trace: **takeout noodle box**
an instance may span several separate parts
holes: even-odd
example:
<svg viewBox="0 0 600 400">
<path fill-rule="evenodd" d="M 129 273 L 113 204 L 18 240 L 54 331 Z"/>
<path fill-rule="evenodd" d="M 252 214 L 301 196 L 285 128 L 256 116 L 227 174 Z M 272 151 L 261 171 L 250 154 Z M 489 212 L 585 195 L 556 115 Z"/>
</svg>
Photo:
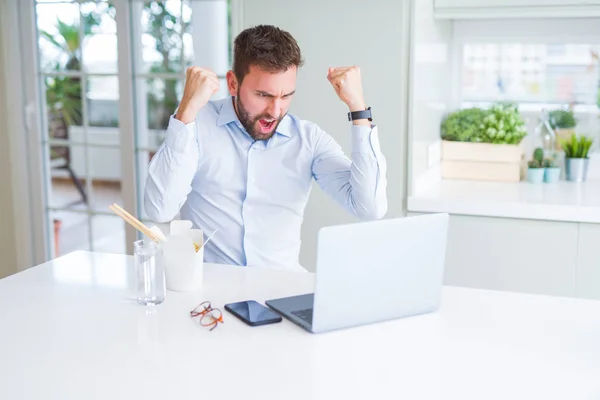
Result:
<svg viewBox="0 0 600 400">
<path fill-rule="evenodd" d="M 201 289 L 203 282 L 203 260 L 204 256 L 203 235 L 203 231 L 199 229 L 191 229 L 192 224 L 188 221 L 173 221 L 170 227 L 170 231 L 169 235 L 165 235 L 165 239 L 160 242 L 161 251 L 159 256 L 159 260 L 165 272 L 166 288 L 172 291 L 192 291 Z M 195 244 L 200 247 L 197 252 Z"/>
</svg>

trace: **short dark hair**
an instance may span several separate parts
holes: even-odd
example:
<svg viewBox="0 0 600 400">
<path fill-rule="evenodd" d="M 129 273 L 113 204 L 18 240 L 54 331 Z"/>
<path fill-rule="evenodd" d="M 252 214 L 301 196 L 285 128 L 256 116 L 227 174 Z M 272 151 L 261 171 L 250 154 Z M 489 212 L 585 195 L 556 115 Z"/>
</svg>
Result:
<svg viewBox="0 0 600 400">
<path fill-rule="evenodd" d="M 254 65 L 268 72 L 284 72 L 293 66 L 298 67 L 302 66 L 304 62 L 300 49 L 296 41 L 290 33 L 274 26 L 268 25 L 259 25 L 242 31 L 234 40 L 233 66 L 233 70 L 240 84 L 245 76 L 249 73 L 250 67 Z"/>
</svg>

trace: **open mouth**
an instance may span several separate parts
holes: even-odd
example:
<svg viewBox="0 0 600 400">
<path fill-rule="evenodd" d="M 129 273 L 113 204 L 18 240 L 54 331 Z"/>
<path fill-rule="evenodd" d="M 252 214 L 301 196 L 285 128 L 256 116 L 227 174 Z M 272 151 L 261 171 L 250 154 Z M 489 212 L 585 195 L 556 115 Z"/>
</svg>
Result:
<svg viewBox="0 0 600 400">
<path fill-rule="evenodd" d="M 275 125 L 275 119 L 259 119 L 259 124 L 261 132 L 262 133 L 267 133 L 271 132 L 271 131 Z"/>
</svg>

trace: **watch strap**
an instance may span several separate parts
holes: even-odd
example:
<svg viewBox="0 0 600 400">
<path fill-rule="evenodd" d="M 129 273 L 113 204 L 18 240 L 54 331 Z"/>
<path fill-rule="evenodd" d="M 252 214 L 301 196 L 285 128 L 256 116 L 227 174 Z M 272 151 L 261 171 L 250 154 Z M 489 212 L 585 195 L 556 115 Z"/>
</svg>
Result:
<svg viewBox="0 0 600 400">
<path fill-rule="evenodd" d="M 348 120 L 350 121 L 362 119 L 367 119 L 372 122 L 372 118 L 371 107 L 369 107 L 365 110 L 350 112 L 348 114 Z"/>
</svg>

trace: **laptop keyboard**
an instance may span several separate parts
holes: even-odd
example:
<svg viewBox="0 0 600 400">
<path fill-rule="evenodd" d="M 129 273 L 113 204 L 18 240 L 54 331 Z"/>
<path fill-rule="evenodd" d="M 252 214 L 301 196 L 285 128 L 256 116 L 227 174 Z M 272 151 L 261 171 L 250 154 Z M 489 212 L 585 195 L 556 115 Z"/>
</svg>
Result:
<svg viewBox="0 0 600 400">
<path fill-rule="evenodd" d="M 310 324 L 312 324 L 313 313 L 313 309 L 311 308 L 303 310 L 295 311 L 290 312 L 297 317 L 301 319 Z"/>
</svg>

